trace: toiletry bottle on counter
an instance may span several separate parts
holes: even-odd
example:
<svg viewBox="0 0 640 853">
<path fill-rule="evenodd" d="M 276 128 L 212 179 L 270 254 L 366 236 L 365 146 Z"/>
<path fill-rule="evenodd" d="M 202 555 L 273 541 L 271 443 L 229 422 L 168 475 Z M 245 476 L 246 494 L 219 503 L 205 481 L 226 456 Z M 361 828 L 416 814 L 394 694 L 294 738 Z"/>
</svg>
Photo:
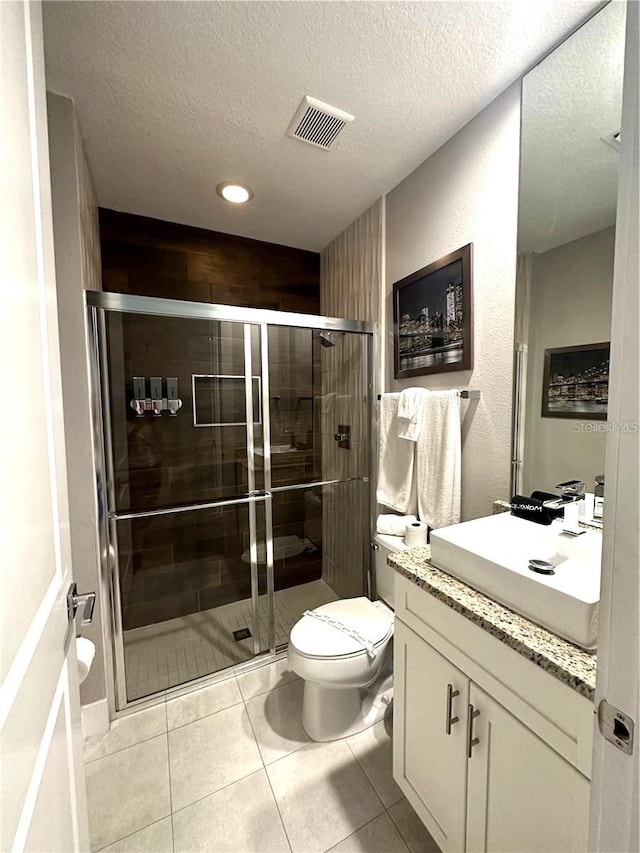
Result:
<svg viewBox="0 0 640 853">
<path fill-rule="evenodd" d="M 604 499 L 604 482 L 605 478 L 604 475 L 598 475 L 595 477 L 594 498 L 593 518 L 601 521 L 603 517 Z"/>
</svg>

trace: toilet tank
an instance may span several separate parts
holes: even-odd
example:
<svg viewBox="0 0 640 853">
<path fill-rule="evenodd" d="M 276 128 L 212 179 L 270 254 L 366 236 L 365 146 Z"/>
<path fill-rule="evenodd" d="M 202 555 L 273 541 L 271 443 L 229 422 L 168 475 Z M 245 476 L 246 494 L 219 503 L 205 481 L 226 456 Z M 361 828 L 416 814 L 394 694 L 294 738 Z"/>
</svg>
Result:
<svg viewBox="0 0 640 853">
<path fill-rule="evenodd" d="M 375 534 L 374 541 L 378 548 L 375 552 L 375 578 L 377 595 L 390 607 L 394 610 L 394 580 L 396 572 L 387 562 L 387 558 L 390 554 L 409 549 L 402 537 L 380 534 Z"/>
</svg>

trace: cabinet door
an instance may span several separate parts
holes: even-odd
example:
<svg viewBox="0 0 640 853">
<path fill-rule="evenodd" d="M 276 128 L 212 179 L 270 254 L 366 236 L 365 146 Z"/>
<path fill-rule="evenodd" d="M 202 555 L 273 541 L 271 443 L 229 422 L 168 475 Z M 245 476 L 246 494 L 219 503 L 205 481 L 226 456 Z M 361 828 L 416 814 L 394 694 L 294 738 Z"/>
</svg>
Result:
<svg viewBox="0 0 640 853">
<path fill-rule="evenodd" d="M 460 853 L 464 848 L 467 762 L 465 750 L 465 724 L 470 681 L 447 660 L 404 624 L 396 618 L 394 641 L 394 778 L 443 852 Z M 447 727 L 448 711 L 453 722 Z M 457 690 L 459 695 L 447 698 Z"/>
<path fill-rule="evenodd" d="M 478 743 L 472 747 L 468 770 L 467 851 L 502 851 L 506 853 L 548 853 L 552 851 L 583 851 L 587 849 L 589 794 L 589 781 L 555 751 L 493 699 L 472 683 L 470 689 L 470 704 L 480 713 L 474 718 L 472 736 Z"/>
</svg>

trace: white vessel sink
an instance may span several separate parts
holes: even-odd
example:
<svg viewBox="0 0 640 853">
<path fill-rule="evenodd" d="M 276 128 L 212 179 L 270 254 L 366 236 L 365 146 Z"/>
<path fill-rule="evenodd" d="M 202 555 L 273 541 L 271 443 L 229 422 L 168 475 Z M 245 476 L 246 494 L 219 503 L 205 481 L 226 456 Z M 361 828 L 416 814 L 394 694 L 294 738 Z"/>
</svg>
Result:
<svg viewBox="0 0 640 853">
<path fill-rule="evenodd" d="M 602 535 L 599 530 L 590 530 L 576 537 L 562 533 L 562 520 L 557 520 L 547 527 L 503 513 L 435 530 L 431 535 L 431 557 L 433 564 L 465 582 L 470 586 L 585 649 L 595 649 L 597 641 Z M 530 559 L 543 560 L 553 564 L 556 573 L 550 575 L 537 574 L 529 568 Z"/>
</svg>

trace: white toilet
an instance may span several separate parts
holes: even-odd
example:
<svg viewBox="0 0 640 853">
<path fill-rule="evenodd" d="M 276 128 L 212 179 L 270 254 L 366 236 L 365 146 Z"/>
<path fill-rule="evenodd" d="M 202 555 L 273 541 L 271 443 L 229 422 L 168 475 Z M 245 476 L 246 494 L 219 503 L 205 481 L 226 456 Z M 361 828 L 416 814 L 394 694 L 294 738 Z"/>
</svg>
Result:
<svg viewBox="0 0 640 853">
<path fill-rule="evenodd" d="M 305 681 L 301 724 L 313 741 L 329 741 L 357 733 L 374 724 L 384 717 L 393 697 L 392 659 L 394 570 L 386 563 L 388 554 L 408 548 L 400 537 L 377 534 L 374 538 L 378 548 L 375 554 L 376 589 L 381 600 L 373 602 L 365 597 L 342 599 L 319 607 L 298 621 L 291 631 L 288 650 L 289 667 Z"/>
</svg>

